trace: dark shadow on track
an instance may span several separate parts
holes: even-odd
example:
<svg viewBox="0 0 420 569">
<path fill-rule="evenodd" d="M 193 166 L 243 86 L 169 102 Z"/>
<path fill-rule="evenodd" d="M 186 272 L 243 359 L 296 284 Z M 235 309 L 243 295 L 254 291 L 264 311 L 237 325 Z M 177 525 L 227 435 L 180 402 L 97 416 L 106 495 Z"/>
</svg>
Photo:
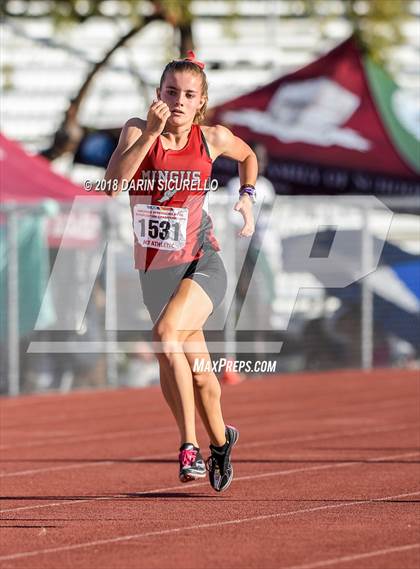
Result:
<svg viewBox="0 0 420 569">
<path fill-rule="evenodd" d="M 0 500 L 44 501 L 84 501 L 89 500 L 118 501 L 130 501 L 131 499 L 160 498 L 166 498 L 185 499 L 183 498 L 198 499 L 203 498 L 207 499 L 216 498 L 219 500 L 226 500 L 230 502 L 265 502 L 272 503 L 276 502 L 293 503 L 339 503 L 343 502 L 366 503 L 420 503 L 420 499 L 385 499 L 367 498 L 361 499 L 348 497 L 336 498 L 319 498 L 315 499 L 299 498 L 232 498 L 227 495 L 221 495 L 211 490 L 211 494 L 176 492 L 136 492 L 120 494 L 111 494 L 75 496 L 5 496 L 0 498 Z M 30 517 L 24 519 L 30 521 Z M 7 518 L 2 518 L 2 520 L 7 520 Z M 191 489 L 195 488 L 191 485 Z"/>
<path fill-rule="evenodd" d="M 144 492 L 140 491 L 131 493 L 119 494 L 70 496 L 4 496 L 0 497 L 0 500 L 21 501 L 61 501 L 84 501 L 88 500 L 117 501 L 129 501 L 130 499 L 151 498 L 208 498 L 212 497 L 216 494 L 214 491 L 213 495 L 181 492 Z"/>
<path fill-rule="evenodd" d="M 140 492 L 136 493 L 131 493 L 125 494 L 125 498 L 145 499 L 150 498 L 156 499 L 157 498 L 173 498 L 177 499 L 184 498 L 182 499 L 189 498 L 195 499 L 200 498 L 208 499 L 214 497 L 214 495 L 187 493 L 165 492 Z"/>
</svg>

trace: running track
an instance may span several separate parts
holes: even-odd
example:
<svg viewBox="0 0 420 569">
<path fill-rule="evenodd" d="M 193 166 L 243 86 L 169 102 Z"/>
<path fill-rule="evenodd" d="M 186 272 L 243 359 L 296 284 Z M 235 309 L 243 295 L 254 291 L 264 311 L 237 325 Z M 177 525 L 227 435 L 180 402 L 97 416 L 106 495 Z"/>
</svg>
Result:
<svg viewBox="0 0 420 569">
<path fill-rule="evenodd" d="M 206 481 L 182 485 L 177 478 L 177 433 L 158 387 L 134 390 L 76 392 L 66 395 L 26 396 L 2 401 L 1 473 L 2 507 L 0 564 L 4 568 L 59 569 L 142 569 L 254 569 L 418 569 L 420 565 L 419 373 L 415 371 L 386 370 L 371 374 L 353 371 L 335 373 L 274 376 L 223 388 L 225 419 L 239 428 L 241 436 L 233 455 L 235 479 L 227 494 L 215 494 Z M 202 447 L 206 449 L 208 442 L 202 430 L 198 430 Z"/>
</svg>

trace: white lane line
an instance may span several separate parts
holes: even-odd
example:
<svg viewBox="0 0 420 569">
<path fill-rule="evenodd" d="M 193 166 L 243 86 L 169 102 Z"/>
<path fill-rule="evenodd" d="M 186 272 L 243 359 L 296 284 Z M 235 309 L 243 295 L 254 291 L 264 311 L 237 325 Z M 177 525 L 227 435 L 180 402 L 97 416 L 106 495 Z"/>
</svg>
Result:
<svg viewBox="0 0 420 569">
<path fill-rule="evenodd" d="M 31 442 L 5 445 L 0 445 L 0 451 L 7 450 L 14 450 L 18 448 L 32 448 L 41 446 L 45 446 L 63 444 L 77 444 L 90 441 L 109 439 L 128 436 L 172 432 L 177 431 L 176 426 L 156 428 L 154 429 L 138 429 L 99 433 L 92 435 L 78 437 L 76 433 L 64 437 L 59 435 L 55 437 L 52 435 L 48 441 L 44 440 Z"/>
<path fill-rule="evenodd" d="M 405 423 L 396 425 L 391 428 L 387 425 L 366 429 L 366 428 L 349 430 L 322 433 L 313 435 L 305 435 L 296 437 L 273 439 L 266 441 L 259 441 L 247 443 L 241 443 L 240 448 L 246 447 L 249 448 L 251 447 L 266 446 L 273 444 L 277 445 L 283 442 L 299 442 L 312 441 L 349 436 L 354 436 L 366 434 L 373 434 L 391 432 L 411 429 L 418 428 L 418 422 L 414 422 L 412 423 Z"/>
<path fill-rule="evenodd" d="M 402 494 L 373 498 L 362 503 L 353 501 L 301 509 L 273 514 L 263 515 L 246 518 L 238 518 L 233 520 L 229 520 L 181 527 L 129 535 L 64 546 L 57 547 L 24 552 L 1 556 L 0 561 L 10 560 L 33 556 L 74 550 L 127 541 L 149 537 L 165 535 L 195 530 L 226 526 L 251 522 L 255 522 L 272 519 L 331 509 L 346 507 L 350 507 L 356 505 L 364 505 L 377 502 L 401 498 L 420 494 L 420 492 Z"/>
<path fill-rule="evenodd" d="M 174 453 L 169 453 L 169 450 L 167 454 L 159 455 L 154 454 L 148 455 L 143 455 L 131 457 L 121 457 L 121 459 L 113 460 L 109 460 L 75 463 L 69 465 L 43 468 L 23 471 L 0 473 L 0 478 L 21 476 L 66 470 L 106 466 L 117 465 L 122 461 L 125 462 L 134 462 L 138 460 L 151 460 L 174 459 Z M 55 461 L 51 458 L 51 462 Z"/>
<path fill-rule="evenodd" d="M 262 441 L 256 441 L 248 443 L 241 443 L 241 448 L 249 448 L 275 445 L 294 442 L 298 442 L 322 440 L 332 438 L 389 432 L 394 432 L 413 428 L 418 425 L 414 424 L 404 424 L 390 428 L 389 426 L 383 426 L 375 428 L 336 432 L 333 433 L 329 432 L 318 435 L 308 435 L 296 437 L 274 439 L 270 439 Z M 39 469 L 31 469 L 22 471 L 6 472 L 0 473 L 0 478 L 38 474 L 66 470 L 86 468 L 107 466 L 119 463 L 119 460 L 108 460 L 99 462 L 96 461 L 81 463 L 76 462 L 68 465 L 47 467 Z M 123 457 L 120 460 L 129 461 L 144 460 L 153 459 L 152 455 L 139 455 L 141 456 Z M 174 457 L 174 453 L 167 454 L 153 457 L 157 459 L 170 459 Z M 52 457 L 51 462 L 55 462 Z"/>
<path fill-rule="evenodd" d="M 54 437 L 64 437 L 77 436 L 78 432 L 66 429 L 67 430 L 54 429 L 54 433 L 49 430 L 35 430 L 31 429 L 28 433 L 28 427 L 24 428 L 9 428 L 5 427 L 7 428 L 2 428 L 3 437 L 12 435 L 17 436 L 28 436 L 29 433 L 33 437 L 40 437 L 40 440 L 47 439 Z M 0 445 L 1 449 L 5 445 Z"/>
<path fill-rule="evenodd" d="M 364 461 L 345 462 L 333 464 L 328 464 L 304 468 L 293 469 L 286 471 L 275 471 L 257 475 L 249 475 L 235 478 L 235 480 L 252 480 L 258 478 L 266 478 L 272 476 L 280 476 L 284 474 L 289 474 L 310 471 L 324 470 L 332 468 L 339 468 L 355 466 L 360 466 L 361 464 L 372 463 L 379 461 L 385 461 L 385 459 L 389 459 L 406 458 L 412 456 L 418 456 L 420 453 L 420 452 L 408 453 L 384 457 L 380 457 L 362 460 Z"/>
<path fill-rule="evenodd" d="M 315 471 L 354 466 L 358 466 L 367 462 L 374 462 L 380 460 L 402 458 L 420 454 L 420 451 L 413 453 L 407 453 L 382 457 L 373 458 L 358 462 L 350 463 L 346 462 L 320 465 L 310 467 L 296 468 L 265 473 L 235 477 L 235 482 L 267 478 L 275 476 L 283 476 L 306 472 Z M 70 500 L 45 504 L 40 504 L 32 506 L 22 506 L 17 508 L 3 509 L 1 513 L 11 512 L 44 508 L 49 507 L 54 507 L 71 504 L 72 505 L 88 502 L 112 500 L 118 499 L 118 496 L 90 498 L 82 500 Z M 134 492 L 135 496 L 139 496 L 165 492 L 176 490 L 185 489 L 185 484 L 179 484 L 174 486 L 156 489 L 152 489 L 140 492 Z M 208 486 L 208 482 L 197 482 L 191 487 L 194 488 Z"/>
<path fill-rule="evenodd" d="M 153 429 L 149 429 L 141 428 L 135 429 L 91 434 L 93 435 L 82 436 L 77 432 L 70 433 L 66 435 L 52 434 L 48 435 L 48 440 L 43 439 L 35 440 L 30 442 L 0 445 L 0 451 L 7 450 L 14 450 L 18 448 L 32 448 L 42 446 L 56 445 L 60 443 L 69 444 L 78 444 L 81 442 L 99 440 L 106 438 L 117 438 L 120 436 L 129 436 L 143 434 L 151 434 L 165 432 L 177 432 L 177 428 L 174 424 L 173 426 L 164 427 Z M 246 417 L 239 420 L 242 425 L 261 423 L 261 418 L 259 414 L 252 417 Z M 277 420 L 279 411 L 265 414 L 265 417 L 271 417 Z M 21 431 L 22 436 L 25 436 L 25 431 Z"/>
<path fill-rule="evenodd" d="M 280 569 L 312 569 L 323 568 L 332 565 L 362 559 L 399 552 L 420 548 L 420 543 L 413 544 L 409 544 L 402 546 L 398 546 L 390 548 L 372 551 L 365 553 L 356 554 L 352 555 L 329 559 L 313 563 L 285 567 Z"/>
<path fill-rule="evenodd" d="M 23 443 L 0 445 L 0 450 L 14 450 L 18 448 L 32 448 L 42 446 L 56 445 L 60 443 L 69 444 L 78 444 L 81 442 L 117 438 L 120 436 L 127 436 L 159 433 L 172 432 L 178 432 L 175 424 L 171 426 L 149 429 L 142 428 L 93 434 L 92 435 L 82 436 L 77 432 L 70 433 L 66 435 L 60 435 L 56 433 L 48 435 L 48 440 L 41 439 Z M 261 419 L 260 415 L 255 415 L 240 419 L 241 425 L 245 425 L 261 423 Z M 279 411 L 265 414 L 267 416 L 277 419 Z M 22 436 L 25 436 L 25 431 L 21 430 Z M 288 417 L 284 416 L 286 420 Z"/>
<path fill-rule="evenodd" d="M 389 407 L 395 410 L 402 406 L 406 407 L 407 403 L 413 401 L 406 399 L 400 399 L 398 400 L 387 400 L 376 402 L 376 403 L 369 401 L 358 403 L 358 410 L 367 405 L 372 407 L 375 411 L 379 408 L 385 408 Z M 52 444 L 61 441 L 57 436 L 57 440 L 51 440 L 55 435 L 51 435 L 48 440 L 37 440 L 27 443 L 0 445 L 0 450 L 4 450 L 24 447 L 41 446 Z M 280 413 L 286 420 L 289 414 L 295 415 L 296 411 L 296 404 L 291 405 L 280 406 L 275 412 L 265 414 L 265 417 L 269 416 L 278 417 Z M 101 434 L 95 435 L 90 435 L 86 437 L 78 437 L 76 432 L 73 440 L 77 443 L 84 440 L 93 440 L 101 438 Z M 354 409 L 354 405 L 349 404 L 334 408 L 335 411 L 343 412 L 347 409 Z M 328 415 L 315 415 L 314 418 L 321 420 L 332 420 L 335 418 Z M 262 420 L 259 415 L 250 421 L 251 424 Z M 242 424 L 250 424 L 246 417 L 245 419 L 240 419 Z M 73 442 L 67 440 L 71 435 L 63 437 L 63 442 Z M 129 433 L 135 433 L 139 431 L 133 430 L 125 432 Z M 65 418 L 71 418 L 70 414 Z"/>
<path fill-rule="evenodd" d="M 174 432 L 178 432 L 175 425 L 151 429 L 143 428 L 100 433 L 100 432 L 90 435 L 82 436 L 77 432 L 70 433 L 66 435 L 52 434 L 48 437 L 48 441 L 43 439 L 22 443 L 0 445 L 0 451 L 7 450 L 14 450 L 18 448 L 32 448 L 42 446 L 56 445 L 61 443 L 66 444 L 78 444 L 81 442 L 108 439 L 117 438 L 120 436 L 144 435 L 145 434 L 152 435 L 156 433 Z M 262 421 L 260 416 L 255 416 L 249 420 L 249 417 L 241 420 L 241 424 L 254 424 Z M 273 418 L 278 418 L 278 412 L 270 414 Z M 21 431 L 23 437 L 26 431 Z"/>
</svg>

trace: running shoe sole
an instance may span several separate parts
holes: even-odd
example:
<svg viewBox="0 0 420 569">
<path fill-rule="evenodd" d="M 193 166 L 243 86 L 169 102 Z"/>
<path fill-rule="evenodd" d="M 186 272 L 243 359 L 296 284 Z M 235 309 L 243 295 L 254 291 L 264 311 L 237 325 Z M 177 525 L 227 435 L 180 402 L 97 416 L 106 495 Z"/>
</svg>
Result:
<svg viewBox="0 0 420 569">
<path fill-rule="evenodd" d="M 206 477 L 206 471 L 202 472 L 194 471 L 189 471 L 185 472 L 181 472 L 179 476 L 180 482 L 184 483 L 204 478 Z"/>
</svg>

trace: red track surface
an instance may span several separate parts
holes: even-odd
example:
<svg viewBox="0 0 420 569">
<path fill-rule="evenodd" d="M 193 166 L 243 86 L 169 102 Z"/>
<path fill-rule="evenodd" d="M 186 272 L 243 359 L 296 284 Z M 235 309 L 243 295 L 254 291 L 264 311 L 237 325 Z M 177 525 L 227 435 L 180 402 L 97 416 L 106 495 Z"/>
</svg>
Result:
<svg viewBox="0 0 420 569">
<path fill-rule="evenodd" d="M 206 481 L 182 485 L 177 478 L 178 434 L 158 388 L 96 392 L 77 392 L 67 395 L 28 396 L 2 401 L 2 548 L 0 559 L 2 567 L 41 569 L 75 568 L 244 569 L 314 569 L 321 568 L 366 569 L 418 569 L 420 565 L 419 380 L 418 372 L 391 370 L 365 374 L 356 371 L 312 375 L 273 377 L 224 388 L 223 401 L 226 422 L 236 425 L 242 434 L 233 454 L 235 480 L 226 494 L 216 494 Z M 207 449 L 208 440 L 200 426 L 199 434 L 202 448 Z"/>
</svg>

